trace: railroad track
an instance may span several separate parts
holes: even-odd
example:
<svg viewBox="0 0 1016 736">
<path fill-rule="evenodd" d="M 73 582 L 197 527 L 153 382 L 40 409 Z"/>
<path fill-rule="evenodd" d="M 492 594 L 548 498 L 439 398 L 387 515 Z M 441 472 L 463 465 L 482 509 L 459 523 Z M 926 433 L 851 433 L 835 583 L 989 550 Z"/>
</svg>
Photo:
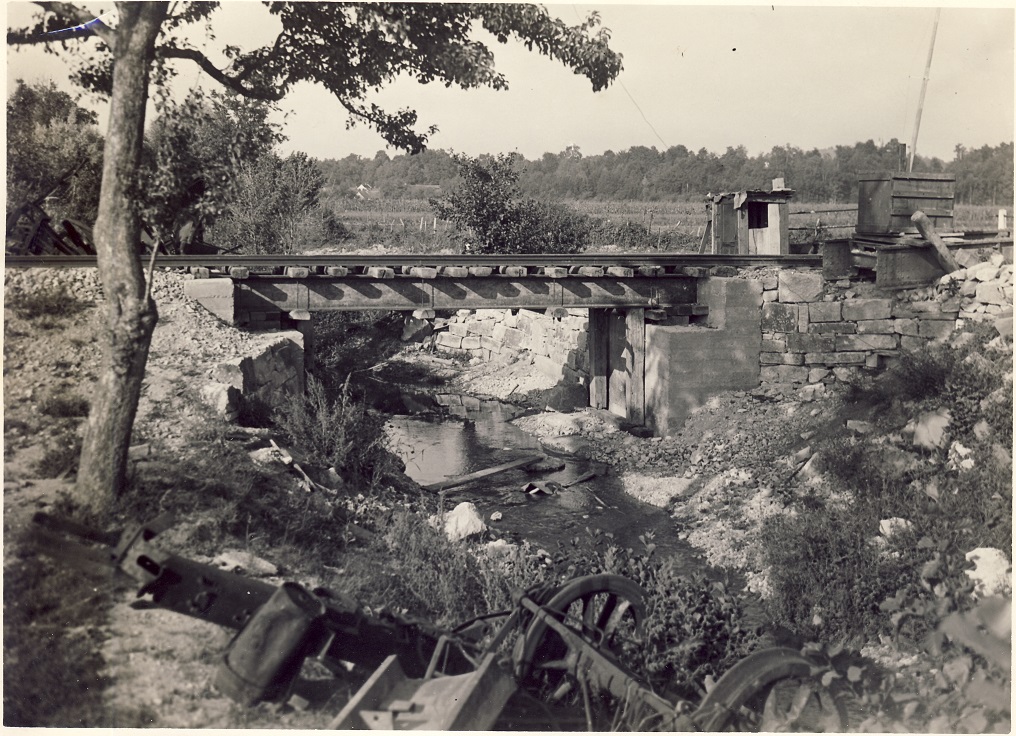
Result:
<svg viewBox="0 0 1016 736">
<path fill-rule="evenodd" d="M 573 255 L 428 255 L 424 254 L 374 255 L 187 255 L 159 256 L 155 265 L 166 268 L 202 267 L 227 270 L 231 267 L 274 268 L 298 266 L 309 268 L 343 266 L 353 270 L 381 266 L 397 269 L 416 267 L 491 267 L 494 271 L 503 266 L 538 267 L 628 267 L 653 266 L 671 269 L 686 267 L 713 267 L 718 266 L 751 267 L 773 266 L 778 267 L 821 266 L 822 260 L 820 255 L 739 255 L 622 253 L 618 254 L 592 254 Z M 5 268 L 88 268 L 97 266 L 96 256 L 45 255 L 41 256 L 6 255 Z M 146 263 L 151 256 L 143 255 L 138 259 Z"/>
</svg>

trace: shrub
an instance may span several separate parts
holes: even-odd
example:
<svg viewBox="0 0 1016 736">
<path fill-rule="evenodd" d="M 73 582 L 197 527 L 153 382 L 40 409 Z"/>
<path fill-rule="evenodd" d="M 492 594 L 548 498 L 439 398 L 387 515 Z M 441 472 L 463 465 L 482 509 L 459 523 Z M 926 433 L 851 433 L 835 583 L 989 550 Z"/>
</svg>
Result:
<svg viewBox="0 0 1016 736">
<path fill-rule="evenodd" d="M 324 386 L 311 376 L 304 396 L 284 402 L 277 407 L 275 415 L 276 424 L 287 436 L 290 443 L 308 455 L 311 462 L 324 468 L 333 467 L 341 474 L 362 479 L 377 479 L 389 469 L 392 455 L 386 449 L 387 437 L 384 430 L 384 419 L 351 397 L 348 378 L 334 400 L 328 398 Z"/>
<path fill-rule="evenodd" d="M 38 326 L 44 329 L 50 329 L 58 325 L 54 318 L 71 316 L 77 311 L 80 305 L 64 286 L 49 286 L 35 291 L 19 293 L 8 304 L 19 318 L 30 320 L 39 320 Z"/>
<path fill-rule="evenodd" d="M 797 516 L 775 516 L 766 521 L 762 533 L 764 561 L 768 570 L 771 594 L 765 601 L 771 619 L 797 633 L 826 641 L 836 641 L 876 635 L 888 631 L 888 622 L 879 612 L 879 605 L 913 575 L 916 563 L 912 553 L 899 554 L 910 535 L 898 533 L 899 542 L 884 550 L 868 540 L 878 533 L 878 515 L 856 507 L 849 509 L 827 509 L 818 513 L 805 512 Z"/>
<path fill-rule="evenodd" d="M 372 607 L 382 607 L 413 616 L 429 619 L 440 625 L 451 626 L 487 613 L 512 608 L 512 591 L 542 583 L 549 573 L 526 543 L 500 552 L 487 554 L 465 543 L 451 541 L 440 531 L 432 527 L 424 516 L 403 510 L 383 514 L 369 523 L 377 533 L 365 556 L 350 561 L 341 583 L 351 596 Z"/>
<path fill-rule="evenodd" d="M 73 476 L 77 472 L 83 440 L 76 433 L 64 432 L 46 442 L 42 456 L 35 463 L 35 471 L 40 478 L 59 478 L 65 476 Z"/>
<path fill-rule="evenodd" d="M 518 183 L 519 173 L 516 169 L 517 154 L 510 153 L 482 159 L 459 155 L 453 156 L 462 181 L 445 202 L 431 201 L 436 216 L 451 221 L 462 235 L 474 239 L 479 253 L 576 253 L 588 244 L 591 225 L 589 218 L 571 210 L 563 205 L 542 203 L 531 199 L 522 199 Z"/>
<path fill-rule="evenodd" d="M 43 401 L 40 406 L 40 411 L 45 414 L 56 417 L 70 418 L 71 417 L 83 417 L 87 416 L 90 408 L 90 403 L 86 398 L 79 396 L 72 396 L 56 395 L 48 398 Z"/>
</svg>

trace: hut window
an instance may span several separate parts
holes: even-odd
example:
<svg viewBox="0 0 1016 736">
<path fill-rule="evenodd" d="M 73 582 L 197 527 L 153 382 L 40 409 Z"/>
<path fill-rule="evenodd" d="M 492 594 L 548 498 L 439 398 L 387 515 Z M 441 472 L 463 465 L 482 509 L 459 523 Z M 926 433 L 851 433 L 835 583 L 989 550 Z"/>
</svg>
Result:
<svg viewBox="0 0 1016 736">
<path fill-rule="evenodd" d="M 748 229 L 759 229 L 768 227 L 768 204 L 763 202 L 747 202 L 748 216 Z"/>
</svg>

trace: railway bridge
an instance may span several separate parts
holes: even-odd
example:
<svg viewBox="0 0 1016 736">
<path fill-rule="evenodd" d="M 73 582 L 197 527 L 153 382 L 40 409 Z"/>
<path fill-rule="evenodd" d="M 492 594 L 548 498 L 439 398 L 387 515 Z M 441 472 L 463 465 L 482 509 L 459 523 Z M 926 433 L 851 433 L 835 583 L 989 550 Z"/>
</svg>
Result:
<svg viewBox="0 0 1016 736">
<path fill-rule="evenodd" d="M 803 380 L 807 360 L 833 365 L 846 360 L 863 363 L 898 338 L 823 335 L 799 324 L 795 315 L 808 313 L 808 305 L 783 304 L 783 281 L 804 278 L 815 294 L 793 300 L 821 299 L 823 277 L 839 279 L 845 275 L 832 247 L 818 255 L 607 254 L 507 256 L 458 255 L 160 256 L 157 266 L 189 269 L 192 277 L 184 282 L 186 293 L 225 322 L 249 329 L 298 329 L 303 335 L 304 354 L 313 358 L 313 314 L 328 311 L 371 310 L 405 311 L 425 319 L 442 310 L 523 310 L 527 321 L 538 318 L 548 325 L 547 342 L 576 320 L 575 309 L 589 310 L 582 340 L 567 350 L 555 345 L 556 354 L 578 372 L 561 371 L 574 399 L 603 408 L 663 435 L 680 427 L 689 411 L 719 391 L 756 388 L 768 374 L 779 373 L 778 380 Z M 94 267 L 94 256 L 7 257 L 6 266 Z M 735 278 L 739 267 L 780 267 L 779 295 L 758 279 Z M 763 331 L 787 335 L 785 347 L 763 338 Z"/>
</svg>

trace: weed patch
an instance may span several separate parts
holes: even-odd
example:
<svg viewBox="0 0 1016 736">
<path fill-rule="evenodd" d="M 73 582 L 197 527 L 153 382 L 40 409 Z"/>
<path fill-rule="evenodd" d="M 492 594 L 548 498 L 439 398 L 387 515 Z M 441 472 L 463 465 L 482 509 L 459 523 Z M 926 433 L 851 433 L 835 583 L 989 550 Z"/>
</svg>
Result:
<svg viewBox="0 0 1016 736">
<path fill-rule="evenodd" d="M 68 293 L 64 286 L 42 288 L 36 291 L 24 292 L 16 295 L 8 304 L 15 314 L 22 319 L 36 322 L 36 326 L 45 329 L 52 329 L 59 325 L 59 318 L 67 317 L 72 315 L 79 310 L 82 306 L 75 298 Z"/>
<path fill-rule="evenodd" d="M 344 476 L 364 480 L 379 479 L 392 468 L 393 459 L 386 446 L 387 438 L 384 429 L 384 419 L 353 398 L 347 380 L 333 400 L 329 398 L 322 383 L 311 377 L 304 396 L 284 403 L 277 407 L 275 423 L 286 434 L 291 445 L 300 448 L 314 464 L 326 468 L 331 467 Z"/>
<path fill-rule="evenodd" d="M 90 403 L 86 398 L 79 396 L 55 395 L 47 398 L 40 404 L 40 411 L 44 414 L 55 417 L 69 418 L 78 417 L 86 417 L 90 409 Z"/>
</svg>

